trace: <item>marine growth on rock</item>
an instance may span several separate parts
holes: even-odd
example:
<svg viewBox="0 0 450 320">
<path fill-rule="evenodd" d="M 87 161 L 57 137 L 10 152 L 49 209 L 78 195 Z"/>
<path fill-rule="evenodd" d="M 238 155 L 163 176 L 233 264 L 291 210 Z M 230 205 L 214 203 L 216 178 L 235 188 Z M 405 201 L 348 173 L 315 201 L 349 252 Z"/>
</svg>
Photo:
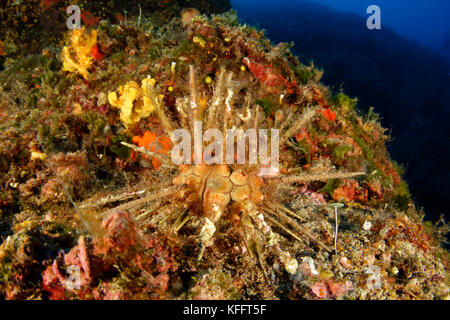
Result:
<svg viewBox="0 0 450 320">
<path fill-rule="evenodd" d="M 0 295 L 7 299 L 192 299 L 448 299 L 448 253 L 440 246 L 448 229 L 445 224 L 433 226 L 422 222 L 422 213 L 413 206 L 406 183 L 401 179 L 401 167 L 391 160 L 385 146 L 389 138 L 373 113 L 364 116 L 357 108 L 357 100 L 331 90 L 319 82 L 322 71 L 298 61 L 285 44 L 272 45 L 261 30 L 239 24 L 235 13 L 208 16 L 190 8 L 162 26 L 143 15 L 117 21 L 100 20 L 96 25 L 66 32 L 68 43 L 23 58 L 0 73 L 0 183 Z M 262 142 L 246 135 L 249 129 L 265 133 L 270 141 L 278 141 L 279 161 L 276 167 L 258 155 L 255 163 L 248 161 Z M 181 130 L 191 137 L 199 133 L 203 140 L 189 140 L 186 145 L 194 151 L 180 164 L 174 162 L 173 151 L 180 146 L 173 136 Z M 231 143 L 205 136 L 209 131 L 225 139 L 232 132 L 236 134 Z M 229 154 L 231 162 L 214 163 L 212 159 Z M 235 151 L 242 140 L 244 148 L 244 162 L 238 162 L 242 155 Z M 268 159 L 274 155 L 274 148 L 265 153 Z"/>
</svg>

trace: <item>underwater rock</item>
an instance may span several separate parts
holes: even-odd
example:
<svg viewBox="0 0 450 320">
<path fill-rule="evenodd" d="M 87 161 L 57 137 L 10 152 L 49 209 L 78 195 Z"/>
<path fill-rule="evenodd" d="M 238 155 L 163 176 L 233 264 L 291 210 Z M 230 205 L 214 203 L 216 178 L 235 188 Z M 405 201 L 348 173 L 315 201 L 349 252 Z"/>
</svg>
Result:
<svg viewBox="0 0 450 320">
<path fill-rule="evenodd" d="M 210 14 L 224 13 L 232 8 L 229 0 L 212 0 L 208 1 L 194 0 L 166 0 L 162 1 L 142 0 L 133 2 L 118 0 L 109 1 L 101 0 L 97 1 L 81 0 L 72 1 L 66 0 L 34 0 L 32 1 L 6 1 L 0 9 L 0 71 L 4 61 L 8 59 L 14 59 L 30 53 L 38 53 L 49 45 L 58 45 L 67 29 L 67 20 L 69 15 L 66 11 L 69 6 L 75 5 L 81 8 L 81 25 L 86 26 L 97 26 L 101 20 L 109 20 L 115 23 L 119 23 L 139 14 L 141 18 L 152 17 L 155 23 L 160 26 L 179 16 L 184 9 L 193 7 L 201 13 Z"/>
<path fill-rule="evenodd" d="M 240 24 L 232 12 L 215 16 L 195 16 L 187 29 L 179 17 L 159 28 L 146 18 L 128 17 L 128 24 L 107 23 L 82 30 L 87 35 L 96 34 L 96 47 L 103 57 L 85 68 L 90 73 L 63 71 L 64 55 L 47 53 L 19 61 L 15 67 L 0 72 L 0 105 L 6 112 L 1 115 L 0 166 L 2 177 L 0 205 L 2 229 L 8 236 L 1 246 L 2 268 L 1 293 L 5 298 L 100 299 L 148 299 L 152 298 L 227 299 L 442 299 L 448 297 L 448 254 L 440 245 L 449 229 L 445 224 L 435 226 L 423 223 L 421 212 L 415 209 L 399 167 L 390 158 L 385 145 L 389 138 L 375 117 L 357 112 L 356 101 L 341 93 L 336 94 L 319 82 L 321 72 L 298 61 L 285 45 L 273 46 L 261 31 Z M 172 162 L 169 152 L 178 146 L 159 138 L 169 138 L 178 128 L 188 135 L 201 123 L 201 136 L 211 128 L 223 133 L 232 128 L 274 130 L 279 128 L 280 167 L 266 161 L 254 164 L 214 163 L 192 163 L 196 156 L 192 153 L 180 167 Z M 35 259 L 39 266 L 27 282 L 8 280 L 19 277 L 16 265 L 25 268 L 36 264 L 22 257 L 22 251 L 11 245 L 11 239 L 20 238 L 25 228 L 43 219 L 69 227 L 79 233 L 66 233 L 71 240 L 69 245 L 55 244 L 64 251 Z M 210 141 L 200 141 L 199 150 L 208 150 Z M 150 166 L 141 166 L 149 159 L 159 161 Z M 332 208 L 327 204 L 341 201 L 341 205 Z M 232 160 L 239 158 L 233 147 Z M 44 223 L 42 234 L 50 229 Z M 209 157 L 220 156 L 216 150 Z"/>
</svg>

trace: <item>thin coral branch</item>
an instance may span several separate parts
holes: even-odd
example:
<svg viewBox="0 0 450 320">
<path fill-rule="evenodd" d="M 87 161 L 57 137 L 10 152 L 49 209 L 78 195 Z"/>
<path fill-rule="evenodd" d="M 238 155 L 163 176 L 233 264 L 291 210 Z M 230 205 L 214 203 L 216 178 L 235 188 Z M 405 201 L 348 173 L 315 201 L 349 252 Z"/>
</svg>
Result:
<svg viewBox="0 0 450 320">
<path fill-rule="evenodd" d="M 256 131 L 254 132 L 258 132 L 258 128 L 259 124 L 258 119 L 259 121 L 259 106 L 255 105 L 254 110 L 255 108 L 255 114 L 254 118 L 253 129 Z"/>
<path fill-rule="evenodd" d="M 245 104 L 244 102 L 245 107 L 243 111 L 243 113 L 238 113 L 238 117 L 237 118 L 243 123 L 240 123 L 240 128 L 244 129 L 245 128 L 245 124 L 250 120 L 251 116 L 251 109 L 252 103 L 251 94 L 249 93 L 247 93 L 245 97 Z"/>
<path fill-rule="evenodd" d="M 166 115 L 167 114 L 165 108 L 163 107 L 162 100 L 158 97 L 154 97 L 154 101 L 155 109 L 160 120 L 166 132 L 170 137 L 173 131 L 174 131 L 175 125 Z"/>
<path fill-rule="evenodd" d="M 192 117 L 188 117 L 187 114 L 185 106 L 188 105 L 187 98 L 178 98 L 176 101 L 176 108 L 180 117 L 180 119 L 182 123 L 183 128 L 187 128 L 191 133 L 193 132 L 193 128 Z"/>
<path fill-rule="evenodd" d="M 211 104 L 207 118 L 206 126 L 206 130 L 212 128 L 213 124 L 214 124 L 216 119 L 215 119 L 217 107 L 219 106 L 223 98 L 224 77 L 225 71 L 223 68 L 218 76 L 217 85 L 214 89 L 213 98 L 212 96 Z"/>
<path fill-rule="evenodd" d="M 295 239 L 301 242 L 302 242 L 303 239 L 298 236 L 298 235 L 294 233 L 283 225 L 283 224 L 279 222 L 275 219 L 273 218 L 269 215 L 270 213 L 275 214 L 269 210 L 264 209 L 262 212 L 264 216 L 264 218 L 273 224 L 277 226 L 285 232 L 291 236 Z"/>
<path fill-rule="evenodd" d="M 100 214 L 103 216 L 107 216 L 110 214 L 121 211 L 126 211 L 134 209 L 142 206 L 155 200 L 159 200 L 160 199 L 168 196 L 174 193 L 178 188 L 179 187 L 170 187 L 157 192 L 153 193 L 148 196 L 129 202 L 111 209 Z"/>
<path fill-rule="evenodd" d="M 140 196 L 146 192 L 146 190 L 139 190 L 141 191 L 131 192 L 125 193 L 117 195 L 109 195 L 103 198 L 96 200 L 94 200 L 86 201 L 79 205 L 79 209 L 85 209 L 97 207 L 98 208 L 102 207 L 110 203 L 117 202 L 119 202 L 131 199 Z"/>
<path fill-rule="evenodd" d="M 197 93 L 195 79 L 195 74 L 194 67 L 193 65 L 189 65 L 189 76 L 190 96 L 190 109 L 193 115 L 194 121 L 198 119 L 199 121 L 198 116 Z"/>
<path fill-rule="evenodd" d="M 295 122 L 283 135 L 282 133 L 282 141 L 283 141 L 291 137 L 297 133 L 300 129 L 305 127 L 313 120 L 317 113 L 317 109 L 316 108 L 312 108 L 308 110 L 301 116 L 301 118 L 296 121 Z"/>
<path fill-rule="evenodd" d="M 284 132 L 286 128 L 291 122 L 294 112 L 290 109 L 292 108 L 288 108 L 288 112 L 285 113 L 287 113 L 286 118 L 281 124 L 279 130 L 281 131 L 279 132 Z"/>
<path fill-rule="evenodd" d="M 145 219 L 147 217 L 153 212 L 157 209 L 161 207 L 161 201 L 159 201 L 155 203 L 150 207 L 145 210 L 145 212 L 136 217 L 135 220 L 138 221 Z"/>
<path fill-rule="evenodd" d="M 267 282 L 269 282 L 269 278 L 265 269 L 264 264 L 262 258 L 262 254 L 257 242 L 253 238 L 253 237 L 248 234 L 246 228 L 244 221 L 241 225 L 241 230 L 240 228 L 242 238 L 243 238 L 247 251 L 252 258 L 255 258 L 261 269 L 263 273 L 264 277 Z M 252 217 L 246 209 L 246 214 L 245 216 L 248 220 L 248 223 L 252 226 L 251 231 L 255 230 L 252 219 L 247 218 Z M 250 238 L 250 243 L 248 238 Z"/>
<path fill-rule="evenodd" d="M 177 225 L 174 225 L 174 232 L 177 233 L 189 220 L 193 217 L 190 215 L 186 215 L 184 219 Z"/>
<path fill-rule="evenodd" d="M 304 183 L 316 181 L 321 181 L 325 182 L 332 179 L 346 179 L 364 175 L 366 175 L 366 172 L 336 172 L 332 173 L 308 174 L 304 174 L 288 176 L 280 176 L 272 178 L 267 179 L 272 180 L 280 181 L 284 183 L 290 183 L 288 184 L 297 183 Z"/>
<path fill-rule="evenodd" d="M 285 206 L 278 203 L 273 203 L 266 202 L 265 204 L 271 207 L 274 209 L 280 210 L 284 212 L 292 217 L 302 221 L 304 220 L 304 218 L 292 211 L 285 207 Z"/>
<path fill-rule="evenodd" d="M 336 206 L 335 209 L 335 229 L 334 246 L 335 254 L 337 254 L 337 248 L 338 232 L 338 210 Z"/>
<path fill-rule="evenodd" d="M 162 166 L 168 168 L 173 169 L 177 169 L 177 167 L 171 163 L 170 158 L 164 155 L 153 152 L 142 147 L 139 147 L 135 145 L 124 142 L 121 142 L 121 144 L 130 148 L 137 152 L 139 152 L 151 157 L 155 158 L 159 160 L 163 163 Z"/>
<path fill-rule="evenodd" d="M 288 224 L 295 229 L 306 236 L 312 241 L 318 244 L 322 248 L 327 251 L 331 250 L 322 242 L 310 234 L 310 232 L 300 225 L 294 220 L 282 212 L 281 211 L 275 212 L 265 207 L 262 211 L 266 213 L 265 217 L 271 222 L 275 224 L 279 227 L 293 236 L 295 234 L 284 226 Z M 278 222 L 277 220 L 269 216 L 268 214 L 272 214 L 282 220 L 283 223 Z M 293 237 L 300 241 L 302 240 L 298 236 Z"/>
<path fill-rule="evenodd" d="M 232 81 L 233 73 L 229 72 L 226 79 L 226 86 L 227 90 L 226 95 L 224 92 L 224 106 L 223 115 L 219 113 L 216 110 L 216 123 L 220 125 L 221 121 L 222 122 L 223 132 L 224 135 L 228 126 L 228 122 L 230 118 L 230 116 L 234 113 L 234 109 L 232 103 L 232 101 L 234 93 L 232 86 Z"/>
<path fill-rule="evenodd" d="M 176 126 L 174 122 L 166 116 L 167 112 L 164 106 L 164 101 L 163 103 L 162 97 L 156 90 L 153 86 L 146 82 L 145 85 L 145 91 L 147 92 L 142 95 L 149 99 L 151 99 L 153 103 L 154 109 L 160 120 L 163 127 L 170 137 Z"/>
<path fill-rule="evenodd" d="M 183 207 L 174 206 L 172 203 L 166 205 L 158 207 L 158 213 L 152 216 L 151 220 L 151 224 L 160 226 L 162 228 L 163 224 L 170 218 L 172 218 L 178 214 L 180 212 L 185 210 L 185 208 Z M 170 212 L 167 214 L 162 214 L 162 212 L 168 212 L 166 211 Z"/>
<path fill-rule="evenodd" d="M 233 91 L 230 87 L 229 89 L 228 87 L 227 96 L 225 100 L 224 120 L 223 123 L 223 134 L 226 134 L 226 130 L 228 129 L 228 124 L 230 117 L 234 112 L 234 107 L 231 101 L 233 97 Z"/>
</svg>

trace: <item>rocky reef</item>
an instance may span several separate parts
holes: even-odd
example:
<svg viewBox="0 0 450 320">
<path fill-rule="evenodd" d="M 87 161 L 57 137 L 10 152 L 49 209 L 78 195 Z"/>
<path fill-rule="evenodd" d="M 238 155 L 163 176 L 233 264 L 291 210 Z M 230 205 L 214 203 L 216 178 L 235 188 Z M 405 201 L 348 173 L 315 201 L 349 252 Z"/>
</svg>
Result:
<svg viewBox="0 0 450 320">
<path fill-rule="evenodd" d="M 184 9 L 194 7 L 202 13 L 211 14 L 223 13 L 231 9 L 230 0 L 216 0 L 212 1 L 196 0 L 164 0 L 160 1 L 150 0 L 131 1 L 117 0 L 110 1 L 102 0 L 95 1 L 83 0 L 41 0 L 21 1 L 5 0 L 0 9 L 0 70 L 4 62 L 8 64 L 30 53 L 39 53 L 50 45 L 63 45 L 63 36 L 67 29 L 66 22 L 69 15 L 67 11 L 68 6 L 78 6 L 81 10 L 81 23 L 88 26 L 95 26 L 103 19 L 107 19 L 113 23 L 119 23 L 126 20 L 130 17 L 144 16 L 152 20 L 153 25 L 162 25 L 179 16 Z"/>
<path fill-rule="evenodd" d="M 319 82 L 323 71 L 301 63 L 284 43 L 274 46 L 261 30 L 239 24 L 235 13 L 202 16 L 202 1 L 198 9 L 176 10 L 163 22 L 144 14 L 116 20 L 104 16 L 97 24 L 66 32 L 64 44 L 50 43 L 42 50 L 8 62 L 0 75 L 0 237 L 0 296 L 6 299 L 449 299 L 449 253 L 441 247 L 449 228 L 443 220 L 434 225 L 423 221 L 423 213 L 413 205 L 406 183 L 401 179 L 402 168 L 390 159 L 385 145 L 389 138 L 374 112 L 364 114 L 356 107 L 356 101 L 341 92 L 334 92 Z M 193 129 L 192 120 L 221 128 L 280 128 L 280 171 L 271 170 L 271 178 L 260 178 L 257 166 L 174 166 L 166 159 L 173 146 L 169 137 L 175 128 Z M 180 1 L 161 1 L 174 8 L 181 8 Z M 209 194 L 198 197 L 198 182 Z M 44 1 L 50 8 L 60 1 Z M 219 3 L 212 12 L 228 7 Z"/>
</svg>

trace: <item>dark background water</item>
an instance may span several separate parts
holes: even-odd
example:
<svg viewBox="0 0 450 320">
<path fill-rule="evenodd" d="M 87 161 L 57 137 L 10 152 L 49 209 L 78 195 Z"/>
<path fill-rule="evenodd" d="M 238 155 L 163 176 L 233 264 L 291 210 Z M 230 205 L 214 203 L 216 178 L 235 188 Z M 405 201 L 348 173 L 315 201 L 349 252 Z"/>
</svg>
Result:
<svg viewBox="0 0 450 320">
<path fill-rule="evenodd" d="M 405 176 L 416 204 L 424 208 L 428 219 L 436 220 L 441 213 L 449 215 L 448 204 L 450 197 L 450 74 L 450 0 L 422 0 L 418 1 L 404 0 L 344 0 L 336 1 L 316 0 L 310 1 L 288 0 L 233 0 L 232 4 L 242 22 L 257 26 L 266 30 L 269 38 L 275 43 L 294 41 L 293 52 L 305 63 L 313 60 L 316 65 L 325 70 L 323 82 L 337 91 L 341 90 L 350 95 L 359 99 L 359 109 L 366 110 L 372 105 L 381 116 L 382 125 L 389 129 L 393 139 L 388 146 L 392 158 L 406 167 Z M 374 3 L 381 8 L 381 30 L 368 30 L 366 26 L 366 8 Z"/>
<path fill-rule="evenodd" d="M 427 46 L 448 56 L 450 53 L 450 47 L 444 48 L 449 45 L 450 35 L 450 0 L 345 0 L 310 0 L 311 2 L 322 4 L 341 12 L 351 12 L 367 18 L 366 10 L 368 6 L 373 4 L 377 5 L 381 8 L 382 20 L 382 25 L 392 28 L 401 35 Z M 292 3 L 301 2 L 297 0 L 289 1 L 281 0 Z"/>
</svg>

